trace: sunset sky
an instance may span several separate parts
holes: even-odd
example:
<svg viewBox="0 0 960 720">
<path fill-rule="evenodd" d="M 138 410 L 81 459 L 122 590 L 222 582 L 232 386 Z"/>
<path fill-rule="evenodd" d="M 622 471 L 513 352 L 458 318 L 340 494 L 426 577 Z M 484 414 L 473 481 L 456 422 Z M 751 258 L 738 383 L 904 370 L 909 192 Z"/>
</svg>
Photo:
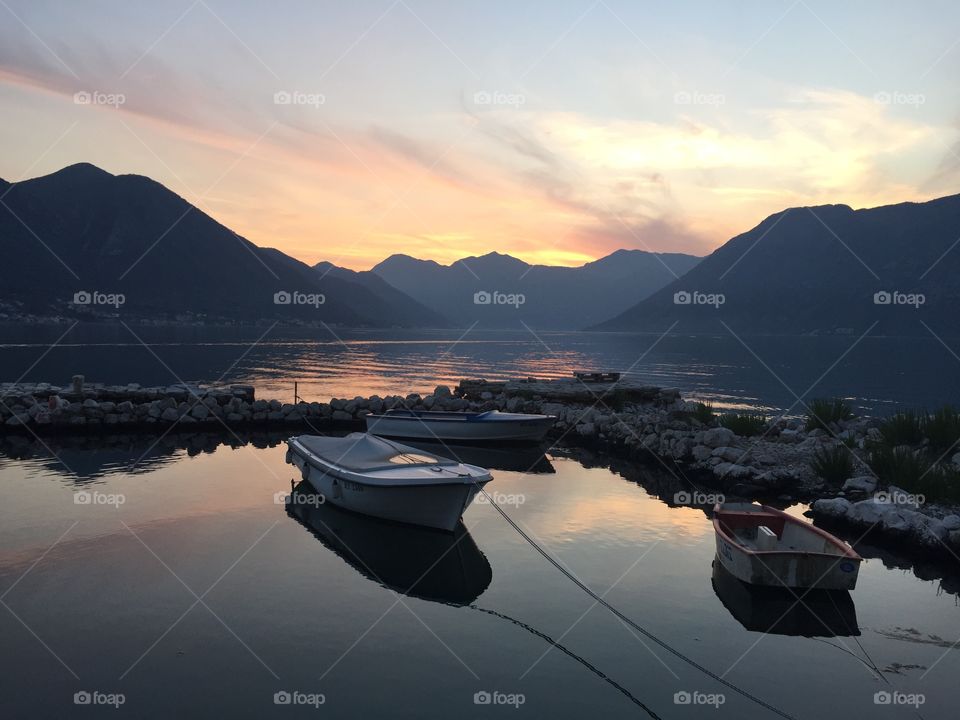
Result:
<svg viewBox="0 0 960 720">
<path fill-rule="evenodd" d="M 366 269 L 395 251 L 445 262 L 497 250 L 532 262 L 577 265 L 622 247 L 704 254 L 786 206 L 837 203 L 860 207 L 953 194 L 960 189 L 960 96 L 960 6 L 953 2 L 900 3 L 783 1 L 648 3 L 616 1 L 462 3 L 418 0 L 230 2 L 218 0 L 148 2 L 0 0 L 0 111 L 3 117 L 0 177 L 12 181 L 42 175 L 76 162 L 89 161 L 111 172 L 148 174 L 258 245 L 274 246 L 302 260 Z"/>
</svg>

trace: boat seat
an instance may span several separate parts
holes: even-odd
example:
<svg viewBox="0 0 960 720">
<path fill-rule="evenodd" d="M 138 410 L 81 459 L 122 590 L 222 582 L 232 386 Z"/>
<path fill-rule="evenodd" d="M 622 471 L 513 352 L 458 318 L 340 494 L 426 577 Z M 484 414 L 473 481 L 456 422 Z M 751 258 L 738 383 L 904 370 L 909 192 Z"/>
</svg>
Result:
<svg viewBox="0 0 960 720">
<path fill-rule="evenodd" d="M 761 525 L 757 527 L 756 549 L 760 551 L 776 550 L 778 543 L 778 539 L 777 534 L 765 525 Z"/>
</svg>

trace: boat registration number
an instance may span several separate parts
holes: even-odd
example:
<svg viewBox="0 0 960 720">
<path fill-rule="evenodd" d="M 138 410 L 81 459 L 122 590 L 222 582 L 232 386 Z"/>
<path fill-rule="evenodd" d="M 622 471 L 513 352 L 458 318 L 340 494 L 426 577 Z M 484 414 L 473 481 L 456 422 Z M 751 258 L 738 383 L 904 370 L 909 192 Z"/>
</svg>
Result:
<svg viewBox="0 0 960 720">
<path fill-rule="evenodd" d="M 721 554 L 728 560 L 732 562 L 733 558 L 732 550 L 728 544 L 724 542 L 721 542 Z"/>
<path fill-rule="evenodd" d="M 347 480 L 341 480 L 341 483 L 344 488 L 356 492 L 365 492 L 364 486 L 358 483 Z"/>
</svg>

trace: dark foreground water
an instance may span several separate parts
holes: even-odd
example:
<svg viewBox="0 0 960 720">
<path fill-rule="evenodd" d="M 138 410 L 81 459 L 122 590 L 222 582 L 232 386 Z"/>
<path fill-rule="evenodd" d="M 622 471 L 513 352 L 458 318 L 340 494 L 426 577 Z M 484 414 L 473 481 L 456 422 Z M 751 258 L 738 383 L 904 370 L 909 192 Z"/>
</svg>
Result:
<svg viewBox="0 0 960 720">
<path fill-rule="evenodd" d="M 470 507 L 459 534 L 451 536 L 371 520 L 322 506 L 284 504 L 293 474 L 276 439 L 234 448 L 201 439 L 167 439 L 152 448 L 149 437 L 100 449 L 51 439 L 49 451 L 36 443 L 9 440 L 0 446 L 0 717 L 266 718 L 457 717 L 619 718 L 648 716 L 638 705 L 586 667 L 601 671 L 662 717 L 749 718 L 775 717 L 689 667 L 621 623 L 571 584 L 523 541 L 488 504 Z M 883 704 L 893 690 L 918 703 L 922 718 L 956 718 L 960 623 L 956 581 L 929 569 L 895 569 L 860 544 L 868 559 L 853 594 L 813 599 L 798 612 L 791 597 L 753 594 L 727 577 L 712 578 L 713 528 L 702 510 L 673 507 L 604 467 L 587 468 L 575 459 L 551 456 L 530 473 L 498 469 L 489 487 L 507 511 L 578 577 L 645 628 L 722 676 L 800 718 L 918 717 L 915 706 Z M 487 464 L 526 469 L 531 458 L 500 451 Z M 120 708 L 75 706 L 74 694 L 87 692 L 94 702 L 124 701 Z M 885 683 L 859 659 L 870 657 L 884 671 Z M 659 481 L 632 469 L 630 476 L 656 488 Z M 568 652 L 551 645 L 538 632 L 560 642 Z"/>
<path fill-rule="evenodd" d="M 465 377 L 569 377 L 573 369 L 617 370 L 650 384 L 678 387 L 691 397 L 711 401 L 719 408 L 753 408 L 803 414 L 802 402 L 817 397 L 845 397 L 860 411 L 885 415 L 902 406 L 934 408 L 949 402 L 960 404 L 960 342 L 934 338 L 783 337 L 659 335 L 463 330 L 435 331 L 352 331 L 336 329 L 296 330 L 272 327 L 234 329 L 85 325 L 28 328 L 0 326 L 0 380 L 28 380 L 67 383 L 74 373 L 84 374 L 91 382 L 163 384 L 177 381 L 254 383 L 262 396 L 291 400 L 295 380 L 306 399 L 325 401 L 334 396 L 429 392 L 440 382 L 452 384 Z"/>
</svg>

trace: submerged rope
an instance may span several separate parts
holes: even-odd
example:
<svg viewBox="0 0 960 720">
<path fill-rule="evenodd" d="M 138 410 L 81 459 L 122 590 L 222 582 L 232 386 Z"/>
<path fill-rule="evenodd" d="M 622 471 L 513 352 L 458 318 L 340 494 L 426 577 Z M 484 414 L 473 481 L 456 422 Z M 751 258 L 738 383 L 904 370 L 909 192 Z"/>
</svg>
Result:
<svg viewBox="0 0 960 720">
<path fill-rule="evenodd" d="M 798 720 L 795 716 L 791 715 L 759 697 L 725 679 L 674 648 L 629 618 L 582 582 L 542 549 L 539 544 L 524 531 L 517 524 L 490 496 L 483 487 L 477 484 L 478 490 L 486 496 L 490 504 L 513 528 L 527 543 L 573 583 L 621 620 L 664 649 L 714 680 L 740 695 L 786 720 Z"/>
<path fill-rule="evenodd" d="M 580 655 L 575 653 L 546 634 L 532 626 L 515 618 L 494 610 L 472 604 L 467 606 L 471 609 L 500 618 L 520 627 L 544 640 L 580 664 L 599 678 L 613 687 L 646 712 L 653 720 L 663 720 L 658 714 L 628 690 Z"/>
</svg>

